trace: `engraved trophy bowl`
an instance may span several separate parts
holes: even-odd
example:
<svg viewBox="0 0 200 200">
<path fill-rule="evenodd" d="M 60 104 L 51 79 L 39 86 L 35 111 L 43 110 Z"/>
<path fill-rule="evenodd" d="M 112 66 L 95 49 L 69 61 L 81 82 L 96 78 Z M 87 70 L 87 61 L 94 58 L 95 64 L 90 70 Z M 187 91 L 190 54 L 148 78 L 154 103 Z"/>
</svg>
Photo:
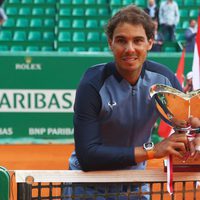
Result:
<svg viewBox="0 0 200 200">
<path fill-rule="evenodd" d="M 176 131 L 185 132 L 185 134 L 196 133 L 200 133 L 200 128 L 191 128 L 188 123 L 191 116 L 200 118 L 200 90 L 196 90 L 186 94 L 172 87 L 160 84 L 156 84 L 150 87 L 150 94 L 151 98 L 154 98 L 158 110 L 162 119 L 176 130 Z M 179 157 L 173 156 L 173 165 L 174 171 L 200 171 L 200 160 L 194 160 L 191 156 L 187 156 L 187 159 L 182 160 Z"/>
</svg>

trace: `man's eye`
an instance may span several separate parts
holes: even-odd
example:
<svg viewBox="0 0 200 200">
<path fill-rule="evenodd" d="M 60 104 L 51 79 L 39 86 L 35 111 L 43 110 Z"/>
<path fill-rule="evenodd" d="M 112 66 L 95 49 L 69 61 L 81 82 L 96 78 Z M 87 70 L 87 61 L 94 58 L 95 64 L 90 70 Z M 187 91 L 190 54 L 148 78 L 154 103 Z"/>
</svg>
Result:
<svg viewBox="0 0 200 200">
<path fill-rule="evenodd" d="M 126 42 L 124 39 L 118 39 L 117 42 L 123 44 Z"/>
<path fill-rule="evenodd" d="M 143 39 L 139 38 L 138 39 L 134 39 L 134 43 L 138 43 L 143 42 Z"/>
</svg>

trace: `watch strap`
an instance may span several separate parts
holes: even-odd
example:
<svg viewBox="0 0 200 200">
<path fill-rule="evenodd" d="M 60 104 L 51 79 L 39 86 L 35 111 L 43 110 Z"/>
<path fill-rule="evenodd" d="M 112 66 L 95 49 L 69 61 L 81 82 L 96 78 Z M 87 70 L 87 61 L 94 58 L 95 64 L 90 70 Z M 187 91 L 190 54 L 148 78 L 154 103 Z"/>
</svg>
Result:
<svg viewBox="0 0 200 200">
<path fill-rule="evenodd" d="M 147 159 L 150 160 L 150 159 L 154 159 L 155 152 L 153 148 L 152 150 L 146 150 L 147 155 Z"/>
</svg>

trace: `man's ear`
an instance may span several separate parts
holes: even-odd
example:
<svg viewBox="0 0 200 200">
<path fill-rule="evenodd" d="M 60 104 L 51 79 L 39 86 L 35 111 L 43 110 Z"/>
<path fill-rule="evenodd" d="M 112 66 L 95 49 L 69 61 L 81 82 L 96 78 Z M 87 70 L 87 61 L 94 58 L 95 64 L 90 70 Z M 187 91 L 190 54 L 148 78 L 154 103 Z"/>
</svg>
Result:
<svg viewBox="0 0 200 200">
<path fill-rule="evenodd" d="M 149 38 L 148 44 L 149 42 L 148 50 L 151 50 L 152 46 L 153 46 L 154 40 L 152 37 L 150 40 Z"/>
<path fill-rule="evenodd" d="M 111 51 L 112 49 L 112 40 L 110 39 L 108 39 L 108 45 L 110 49 Z"/>
</svg>

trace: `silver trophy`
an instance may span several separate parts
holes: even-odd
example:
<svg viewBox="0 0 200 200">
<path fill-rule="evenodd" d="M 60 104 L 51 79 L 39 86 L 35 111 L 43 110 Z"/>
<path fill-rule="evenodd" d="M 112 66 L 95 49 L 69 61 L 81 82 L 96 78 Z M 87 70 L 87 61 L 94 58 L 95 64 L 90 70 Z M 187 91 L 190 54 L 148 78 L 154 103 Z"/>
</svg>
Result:
<svg viewBox="0 0 200 200">
<path fill-rule="evenodd" d="M 186 94 L 174 88 L 165 85 L 159 84 L 155 84 L 150 89 L 150 96 L 155 99 L 156 106 L 160 114 L 162 119 L 171 126 L 172 126 L 175 131 L 178 132 L 187 134 L 189 138 L 196 134 L 200 133 L 200 128 L 192 128 L 189 123 L 189 117 L 196 117 L 200 118 L 200 90 L 196 90 Z M 194 160 L 190 156 L 188 151 L 187 155 L 183 156 L 185 157 L 182 161 L 179 157 L 173 156 L 173 163 L 174 171 L 200 171 L 200 161 Z"/>
</svg>

